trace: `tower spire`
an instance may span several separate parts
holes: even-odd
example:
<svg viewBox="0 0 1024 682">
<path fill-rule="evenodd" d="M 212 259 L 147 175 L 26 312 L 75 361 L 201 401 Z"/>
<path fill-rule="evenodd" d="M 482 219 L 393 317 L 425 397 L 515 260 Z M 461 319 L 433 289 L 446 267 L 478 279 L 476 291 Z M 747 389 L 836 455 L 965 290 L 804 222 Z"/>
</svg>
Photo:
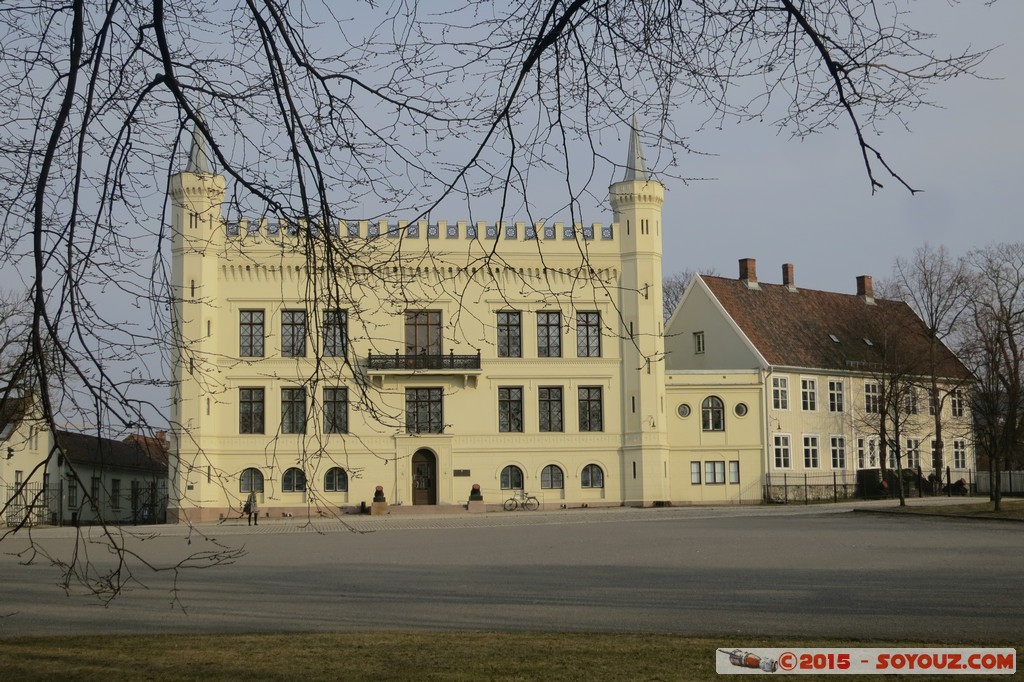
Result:
<svg viewBox="0 0 1024 682">
<path fill-rule="evenodd" d="M 198 119 L 194 124 L 191 144 L 186 172 L 196 174 L 212 174 L 210 159 L 207 149 L 207 144 L 206 139 L 200 128 Z M 198 118 L 202 120 L 201 113 Z"/>
<path fill-rule="evenodd" d="M 625 175 L 622 181 L 634 181 L 638 180 L 643 181 L 648 179 L 647 171 L 645 161 L 637 127 L 637 120 L 634 114 L 631 126 L 631 135 L 628 149 Z"/>
</svg>

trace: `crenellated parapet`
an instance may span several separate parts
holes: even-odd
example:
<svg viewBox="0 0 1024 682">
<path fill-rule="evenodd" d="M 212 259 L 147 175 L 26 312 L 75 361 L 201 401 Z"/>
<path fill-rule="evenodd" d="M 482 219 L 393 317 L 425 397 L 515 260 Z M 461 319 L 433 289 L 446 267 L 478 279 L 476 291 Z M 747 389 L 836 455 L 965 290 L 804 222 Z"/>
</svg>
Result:
<svg viewBox="0 0 1024 682">
<path fill-rule="evenodd" d="M 296 240 L 305 236 L 320 237 L 326 233 L 335 238 L 415 240 L 479 240 L 528 242 L 533 241 L 613 241 L 616 225 L 589 224 L 504 222 L 495 223 L 459 221 L 400 221 L 337 220 L 326 225 L 321 221 L 291 221 L 265 218 L 253 219 L 242 219 L 226 222 L 224 228 L 227 239 L 260 238 L 274 240 Z"/>
</svg>

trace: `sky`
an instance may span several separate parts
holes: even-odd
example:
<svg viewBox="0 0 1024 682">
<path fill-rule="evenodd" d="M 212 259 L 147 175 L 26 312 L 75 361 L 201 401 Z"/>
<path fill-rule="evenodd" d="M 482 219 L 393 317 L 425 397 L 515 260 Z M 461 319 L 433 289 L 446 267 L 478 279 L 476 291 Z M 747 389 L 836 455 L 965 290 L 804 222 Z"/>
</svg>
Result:
<svg viewBox="0 0 1024 682">
<path fill-rule="evenodd" d="M 997 49 L 979 69 L 988 80 L 964 78 L 934 85 L 929 96 L 940 108 L 923 108 L 909 114 L 909 131 L 894 125 L 875 141 L 901 175 L 922 192 L 915 195 L 880 176 L 886 187 L 872 196 L 856 142 L 848 126 L 800 141 L 765 125 L 743 124 L 695 135 L 690 142 L 712 156 L 692 155 L 683 159 L 681 173 L 706 180 L 666 183 L 664 255 L 664 272 L 713 269 L 723 276 L 737 276 L 739 258 L 755 258 L 760 281 L 780 283 L 783 263 L 794 263 L 797 287 L 855 293 L 855 277 L 864 273 L 881 279 L 889 274 L 896 256 L 909 256 L 922 244 L 945 245 L 955 256 L 992 243 L 1024 240 L 1019 206 L 1024 176 L 1024 136 L 1020 131 L 1024 106 L 1024 43 L 1018 38 L 1024 26 L 1024 2 L 1001 0 L 988 8 L 979 0 L 969 0 L 952 7 L 944 0 L 912 3 L 914 26 L 940 35 L 937 45 Z M 657 150 L 648 150 L 648 160 L 657 166 Z M 694 112 L 695 123 L 706 112 Z"/>
</svg>

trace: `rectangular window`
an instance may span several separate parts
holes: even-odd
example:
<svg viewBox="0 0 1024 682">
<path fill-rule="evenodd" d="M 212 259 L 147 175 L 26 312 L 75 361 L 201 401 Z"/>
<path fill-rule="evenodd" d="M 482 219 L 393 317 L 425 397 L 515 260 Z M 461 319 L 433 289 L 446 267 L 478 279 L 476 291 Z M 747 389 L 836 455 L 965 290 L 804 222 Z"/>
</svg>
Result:
<svg viewBox="0 0 1024 682">
<path fill-rule="evenodd" d="M 904 413 L 910 415 L 914 415 L 918 414 L 918 399 L 917 390 L 913 387 L 906 387 L 904 395 Z"/>
<path fill-rule="evenodd" d="M 865 438 L 857 438 L 857 454 L 858 468 L 861 469 L 866 468 L 866 461 Z"/>
<path fill-rule="evenodd" d="M 952 417 L 964 417 L 964 400 L 962 391 L 959 389 L 955 389 L 951 394 L 950 399 L 951 411 Z"/>
<path fill-rule="evenodd" d="M 908 439 L 906 442 L 906 464 L 909 469 L 915 470 L 921 465 L 920 454 L 920 439 Z"/>
<path fill-rule="evenodd" d="M 306 357 L 306 350 L 307 320 L 305 311 L 295 310 L 284 310 L 281 314 L 281 354 L 285 357 Z"/>
<path fill-rule="evenodd" d="M 264 357 L 264 310 L 242 310 L 240 314 L 240 357 Z"/>
<path fill-rule="evenodd" d="M 93 476 L 95 477 L 91 477 L 90 494 L 93 505 L 98 507 L 103 504 L 100 499 L 101 489 L 101 481 L 100 477 Z"/>
<path fill-rule="evenodd" d="M 804 468 L 819 468 L 820 464 L 819 457 L 819 444 L 817 436 L 803 436 Z"/>
<path fill-rule="evenodd" d="M 346 310 L 329 310 L 324 312 L 322 333 L 323 337 L 323 356 L 328 357 L 344 357 L 347 353 L 347 342 L 348 330 Z"/>
<path fill-rule="evenodd" d="M 499 427 L 499 432 L 523 432 L 523 392 L 522 387 L 499 387 L 498 391 Z"/>
<path fill-rule="evenodd" d="M 938 409 L 938 400 L 937 391 L 932 391 L 928 390 L 929 402 L 929 416 L 935 416 Z"/>
<path fill-rule="evenodd" d="M 562 387 L 540 387 L 538 391 L 539 401 L 539 431 L 544 432 L 560 432 L 564 431 L 563 422 L 563 392 Z"/>
<path fill-rule="evenodd" d="M 443 401 L 441 388 L 406 388 L 406 428 L 408 433 L 443 433 Z"/>
<path fill-rule="evenodd" d="M 701 354 L 705 353 L 705 339 L 704 332 L 700 331 L 693 334 L 694 342 L 694 349 L 696 354 Z"/>
<path fill-rule="evenodd" d="M 601 387 L 578 387 L 579 407 L 579 431 L 603 431 L 603 404 Z"/>
<path fill-rule="evenodd" d="M 707 461 L 705 464 L 705 484 L 725 484 L 725 461 Z"/>
<path fill-rule="evenodd" d="M 282 388 L 281 399 L 281 432 L 285 434 L 304 434 L 306 430 L 306 388 Z"/>
<path fill-rule="evenodd" d="M 773 399 L 773 408 L 779 410 L 788 410 L 788 377 L 773 377 L 772 381 Z"/>
<path fill-rule="evenodd" d="M 740 484 L 740 463 L 737 459 L 729 462 L 729 484 Z"/>
<path fill-rule="evenodd" d="M 601 357 L 600 313 L 596 312 L 578 312 L 577 317 L 577 357 Z"/>
<path fill-rule="evenodd" d="M 691 484 L 699 485 L 701 482 L 701 463 L 698 461 L 691 461 L 690 468 L 691 466 Z"/>
<path fill-rule="evenodd" d="M 75 509 L 78 505 L 78 486 L 75 478 L 72 474 L 67 476 L 68 496 L 68 503 L 69 509 Z"/>
<path fill-rule="evenodd" d="M 845 439 L 843 436 L 832 436 L 830 439 L 832 467 L 835 469 L 846 469 Z"/>
<path fill-rule="evenodd" d="M 880 385 L 876 383 L 866 383 L 864 388 L 865 396 L 865 412 L 871 414 L 879 414 L 881 410 Z"/>
<path fill-rule="evenodd" d="M 844 386 L 842 381 L 837 380 L 829 381 L 829 411 L 835 413 L 840 413 L 844 411 Z"/>
<path fill-rule="evenodd" d="M 953 466 L 957 469 L 967 469 L 967 457 L 966 440 L 953 440 Z"/>
<path fill-rule="evenodd" d="M 111 482 L 110 501 L 110 505 L 112 509 L 116 510 L 120 509 L 121 500 L 120 479 L 112 479 Z"/>
<path fill-rule="evenodd" d="M 264 434 L 264 388 L 239 388 L 239 433 L 244 434 Z"/>
<path fill-rule="evenodd" d="M 542 311 L 537 313 L 538 357 L 561 357 L 562 353 L 561 344 L 561 313 L 557 311 Z"/>
<path fill-rule="evenodd" d="M 325 388 L 323 400 L 324 433 L 348 433 L 348 388 Z"/>
<path fill-rule="evenodd" d="M 816 411 L 816 379 L 801 379 L 801 405 L 803 411 Z"/>
<path fill-rule="evenodd" d="M 497 345 L 498 357 L 522 357 L 521 326 L 521 313 L 516 311 L 497 313 Z"/>
<path fill-rule="evenodd" d="M 779 434 L 774 436 L 774 459 L 776 468 L 791 468 L 790 440 L 790 436 Z"/>
<path fill-rule="evenodd" d="M 441 311 L 406 311 L 405 319 L 406 355 L 419 355 L 436 356 L 442 354 Z"/>
</svg>

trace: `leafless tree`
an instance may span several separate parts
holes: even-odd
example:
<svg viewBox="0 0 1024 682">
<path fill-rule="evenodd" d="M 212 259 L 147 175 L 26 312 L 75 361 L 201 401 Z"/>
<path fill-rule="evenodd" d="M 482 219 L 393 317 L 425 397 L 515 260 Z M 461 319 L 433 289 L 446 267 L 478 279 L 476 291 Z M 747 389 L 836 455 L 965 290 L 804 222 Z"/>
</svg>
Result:
<svg viewBox="0 0 1024 682">
<path fill-rule="evenodd" d="M 926 244 L 916 250 L 910 258 L 897 258 L 893 268 L 891 296 L 907 302 L 923 321 L 928 354 L 922 379 L 928 383 L 921 387 L 927 392 L 934 417 L 934 448 L 932 462 L 935 478 L 942 480 L 944 462 L 943 407 L 954 394 L 964 390 L 965 386 L 960 381 L 942 381 L 945 362 L 944 344 L 953 340 L 964 319 L 969 302 L 969 276 L 967 264 L 962 258 L 954 258 L 944 246 L 934 247 Z"/>
<path fill-rule="evenodd" d="M 971 252 L 967 257 L 972 273 L 971 299 L 969 313 L 970 328 L 966 333 L 963 353 L 974 374 L 975 384 L 971 400 L 975 421 L 977 450 L 986 457 L 991 478 L 991 494 L 996 512 L 1001 508 L 1001 472 L 1011 467 L 1024 448 L 1024 243 L 994 245 Z"/>
<path fill-rule="evenodd" d="M 828 0 L 812 3 L 752 0 L 643 1 L 519 0 L 509 3 L 480 0 L 439 8 L 412 0 L 387 6 L 257 0 L 225 2 L 110 0 L 44 0 L 0 6 L 0 204 L 4 229 L 0 264 L 23 275 L 32 293 L 27 337 L 43 388 L 58 370 L 67 389 L 58 395 L 40 390 L 44 418 L 53 426 L 58 414 L 70 415 L 111 433 L 163 422 L 164 405 L 144 389 L 167 382 L 163 366 L 170 354 L 169 277 L 160 254 L 169 238 L 164 205 L 168 174 L 180 168 L 193 126 L 198 128 L 216 167 L 230 181 L 228 215 L 269 215 L 294 223 L 401 214 L 413 219 L 456 204 L 477 212 L 483 204 L 496 221 L 522 211 L 535 218 L 527 187 L 545 177 L 559 177 L 566 191 L 560 209 L 575 221 L 605 166 L 601 138 L 621 135 L 633 111 L 663 123 L 655 135 L 671 158 L 659 166 L 669 176 L 683 144 L 671 117 L 677 104 L 704 103 L 712 120 L 771 120 L 801 136 L 839 125 L 849 130 L 872 192 L 889 179 L 914 192 L 871 136 L 874 124 L 925 104 L 928 85 L 976 70 L 985 52 L 936 55 L 900 4 L 863 0 Z M 311 301 L 362 300 L 341 274 L 367 256 L 322 233 L 303 244 L 310 268 L 328 267 L 309 293 Z M 363 394 L 367 409 L 378 409 L 371 395 Z M 581 272 L 589 272 L 581 244 Z"/>
<path fill-rule="evenodd" d="M 713 268 L 694 270 L 686 269 L 665 276 L 663 283 L 663 311 L 665 322 L 671 317 L 683 295 L 688 284 L 695 274 L 704 274 L 717 276 L 719 273 Z"/>
</svg>

